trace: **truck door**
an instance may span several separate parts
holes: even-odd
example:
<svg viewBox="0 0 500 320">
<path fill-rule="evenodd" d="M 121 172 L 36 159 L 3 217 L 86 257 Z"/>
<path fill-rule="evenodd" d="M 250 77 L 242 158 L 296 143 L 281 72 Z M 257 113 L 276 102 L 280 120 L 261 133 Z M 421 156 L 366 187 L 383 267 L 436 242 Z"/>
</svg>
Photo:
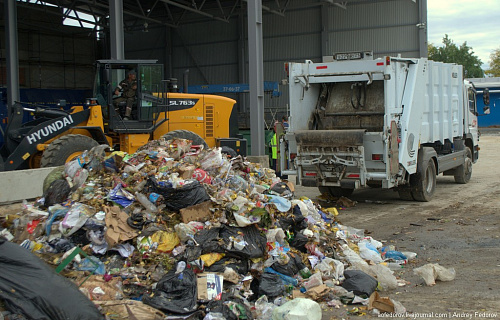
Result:
<svg viewBox="0 0 500 320">
<path fill-rule="evenodd" d="M 467 91 L 467 97 L 468 103 L 466 112 L 467 116 L 466 119 L 468 127 L 468 131 L 472 136 L 474 144 L 477 144 L 478 138 L 478 121 L 477 117 L 478 115 L 476 101 L 476 94 L 475 90 L 470 86 Z M 475 150 L 470 150 L 473 151 Z"/>
</svg>

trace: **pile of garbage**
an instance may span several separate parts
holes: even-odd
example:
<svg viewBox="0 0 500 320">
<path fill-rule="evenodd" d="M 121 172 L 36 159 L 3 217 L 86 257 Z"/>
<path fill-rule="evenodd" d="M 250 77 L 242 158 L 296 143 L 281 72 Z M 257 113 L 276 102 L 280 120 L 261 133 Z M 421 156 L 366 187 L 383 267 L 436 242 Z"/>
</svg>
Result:
<svg viewBox="0 0 500 320">
<path fill-rule="evenodd" d="M 395 300 L 380 296 L 379 292 L 405 285 L 405 280 L 395 278 L 393 270 L 415 257 L 415 253 L 402 253 L 364 235 L 364 231 L 343 225 L 337 220 L 337 208 L 324 208 L 307 198 L 294 198 L 294 185 L 276 176 L 274 171 L 249 162 L 239 156 L 230 159 L 217 148 L 205 150 L 183 139 L 167 140 L 160 139 L 148 143 L 133 154 L 118 152 L 106 153 L 107 146 L 98 146 L 62 167 L 56 168 L 44 182 L 44 196 L 33 203 L 24 202 L 24 213 L 2 217 L 0 236 L 0 300 L 14 319 L 34 318 L 65 319 L 240 319 L 321 319 L 323 308 L 363 302 L 375 314 L 382 312 L 404 312 L 404 307 Z M 441 280 L 451 280 L 454 274 L 444 268 Z"/>
</svg>

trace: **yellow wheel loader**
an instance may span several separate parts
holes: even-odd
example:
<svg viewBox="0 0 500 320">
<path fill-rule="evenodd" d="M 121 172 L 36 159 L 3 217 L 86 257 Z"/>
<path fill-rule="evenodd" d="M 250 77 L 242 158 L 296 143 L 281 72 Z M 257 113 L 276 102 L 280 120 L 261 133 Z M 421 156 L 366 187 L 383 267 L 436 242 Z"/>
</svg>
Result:
<svg viewBox="0 0 500 320">
<path fill-rule="evenodd" d="M 83 105 L 74 107 L 68 111 L 56 109 L 26 108 L 19 104 L 14 107 L 6 129 L 4 146 L 0 150 L 0 171 L 61 165 L 75 158 L 83 152 L 99 144 L 107 144 L 114 149 L 132 153 L 152 139 L 165 138 L 182 138 L 192 140 L 194 144 L 210 147 L 219 146 L 231 153 L 246 155 L 246 140 L 238 138 L 230 138 L 230 117 L 236 100 L 225 97 L 212 95 L 181 93 L 177 92 L 177 84 L 175 79 L 163 80 L 163 66 L 154 60 L 97 60 L 96 65 L 96 76 L 94 88 L 94 96 Z M 132 99 L 132 110 L 126 115 L 127 101 L 118 97 L 121 82 L 131 71 L 137 75 L 135 95 Z M 23 112 L 32 112 L 36 120 L 22 124 Z"/>
</svg>

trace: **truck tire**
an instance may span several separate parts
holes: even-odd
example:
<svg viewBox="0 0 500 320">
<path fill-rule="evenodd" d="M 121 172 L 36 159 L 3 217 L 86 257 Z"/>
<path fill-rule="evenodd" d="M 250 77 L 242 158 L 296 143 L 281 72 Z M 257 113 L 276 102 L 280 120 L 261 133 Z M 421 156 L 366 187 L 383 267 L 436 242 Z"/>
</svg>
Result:
<svg viewBox="0 0 500 320">
<path fill-rule="evenodd" d="M 55 140 L 47 146 L 42 155 L 41 161 L 40 163 L 41 167 L 50 167 L 63 165 L 77 157 L 86 150 L 90 150 L 94 147 L 99 145 L 99 143 L 88 136 L 77 134 L 67 134 Z"/>
<path fill-rule="evenodd" d="M 436 168 L 433 160 L 430 159 L 422 165 L 426 167 L 422 168 L 421 174 L 416 174 L 410 179 L 412 190 L 412 195 L 414 200 L 418 201 L 427 202 L 431 200 L 436 188 Z"/>
<path fill-rule="evenodd" d="M 404 186 L 406 187 L 400 187 L 397 189 L 399 196 L 402 200 L 412 201 L 416 200 L 413 197 L 411 190 L 408 186 Z"/>
<path fill-rule="evenodd" d="M 319 186 L 318 188 L 321 193 L 325 193 L 338 198 L 343 197 L 341 196 L 347 197 L 351 196 L 354 190 L 354 189 L 326 186 Z"/>
<path fill-rule="evenodd" d="M 191 131 L 185 130 L 175 130 L 167 133 L 162 136 L 165 140 L 171 140 L 177 138 L 189 140 L 191 140 L 193 145 L 203 145 L 204 149 L 208 149 L 208 146 L 204 139 L 197 134 Z"/>
<path fill-rule="evenodd" d="M 469 182 L 471 178 L 472 172 L 472 154 L 471 149 L 467 147 L 466 150 L 466 156 L 464 164 L 463 164 L 455 169 L 455 173 L 454 176 L 455 182 L 461 184 L 465 184 Z"/>
</svg>

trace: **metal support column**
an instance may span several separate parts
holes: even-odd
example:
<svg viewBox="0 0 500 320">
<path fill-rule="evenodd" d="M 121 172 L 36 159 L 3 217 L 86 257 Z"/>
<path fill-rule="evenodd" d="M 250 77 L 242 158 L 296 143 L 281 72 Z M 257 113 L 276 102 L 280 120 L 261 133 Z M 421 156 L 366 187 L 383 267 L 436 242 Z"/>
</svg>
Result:
<svg viewBox="0 0 500 320">
<path fill-rule="evenodd" d="M 323 57 L 329 55 L 333 55 L 333 52 L 330 52 L 329 43 L 329 39 L 328 24 L 330 16 L 329 13 L 329 6 L 325 4 L 323 4 L 321 8 L 321 53 Z"/>
<path fill-rule="evenodd" d="M 10 121 L 15 101 L 20 101 L 19 84 L 19 73 L 18 50 L 17 21 L 16 0 L 7 0 L 4 2 L 5 20 L 6 54 L 7 92 L 7 103 L 8 117 Z"/>
<path fill-rule="evenodd" d="M 123 16 L 123 0 L 109 0 L 109 5 L 110 13 L 109 11 L 110 19 L 110 35 L 111 41 L 110 45 L 111 49 L 111 59 L 123 60 L 125 58 L 124 53 L 124 39 Z"/>
<path fill-rule="evenodd" d="M 419 24 L 417 25 L 419 29 L 418 33 L 419 35 L 419 47 L 420 57 L 428 57 L 428 53 L 427 26 L 427 0 L 419 0 Z"/>
<path fill-rule="evenodd" d="M 244 8 L 240 7 L 240 13 L 238 16 L 238 43 L 237 47 L 238 67 L 238 83 L 248 83 L 247 75 L 245 42 L 246 36 L 245 31 L 248 28 L 245 28 L 244 13 Z M 247 95 L 244 93 L 239 93 L 239 111 L 244 113 L 248 113 L 247 102 Z M 246 123 L 247 127 L 250 124 Z"/>
<path fill-rule="evenodd" d="M 250 116 L 251 138 L 251 152 L 252 156 L 265 156 L 264 109 L 263 72 L 263 44 L 262 21 L 262 0 L 247 1 L 248 19 L 248 36 L 249 58 L 249 74 L 250 96 Z"/>
</svg>

